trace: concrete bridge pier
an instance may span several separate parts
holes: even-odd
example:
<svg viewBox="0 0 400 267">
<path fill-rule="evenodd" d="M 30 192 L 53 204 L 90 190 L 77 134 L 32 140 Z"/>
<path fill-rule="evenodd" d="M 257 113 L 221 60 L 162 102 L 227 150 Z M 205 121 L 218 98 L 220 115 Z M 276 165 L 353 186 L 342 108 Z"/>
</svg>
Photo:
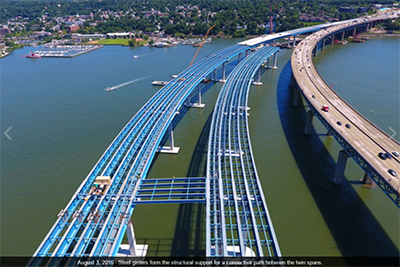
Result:
<svg viewBox="0 0 400 267">
<path fill-rule="evenodd" d="M 295 45 L 296 41 L 296 37 L 294 34 L 293 38 L 293 42 L 292 47 L 295 48 L 296 44 Z"/>
<path fill-rule="evenodd" d="M 317 56 L 318 44 L 314 47 L 313 52 L 314 53 L 312 53 L 314 57 Z"/>
<path fill-rule="evenodd" d="M 335 44 L 334 43 L 334 36 L 335 38 L 334 34 L 331 39 L 331 45 Z"/>
<path fill-rule="evenodd" d="M 371 185 L 374 183 L 373 179 L 366 173 L 365 173 L 363 178 L 362 180 L 362 184 Z"/>
<path fill-rule="evenodd" d="M 225 83 L 226 82 L 225 73 L 225 61 L 222 65 L 222 80 L 221 78 L 220 82 Z"/>
<path fill-rule="evenodd" d="M 293 72 L 291 75 L 289 87 L 294 88 L 297 90 L 296 85 L 296 81 L 293 75 Z"/>
<path fill-rule="evenodd" d="M 353 32 L 353 36 L 357 34 L 356 33 L 357 28 L 354 28 Z"/>
<path fill-rule="evenodd" d="M 258 70 L 258 76 L 257 81 L 253 81 L 253 82 L 252 84 L 257 86 L 261 86 L 262 84 L 261 80 L 260 82 L 261 72 L 261 66 Z"/>
<path fill-rule="evenodd" d="M 173 128 L 172 123 L 171 123 L 168 130 L 169 132 L 169 141 L 170 145 L 168 146 L 159 147 L 158 151 L 159 153 L 176 154 L 179 152 L 180 148 L 181 147 L 175 147 L 174 144 Z"/>
<path fill-rule="evenodd" d="M 198 85 L 198 101 L 197 103 L 193 103 L 192 106 L 192 107 L 197 108 L 204 108 L 205 106 L 206 105 L 201 103 L 201 98 L 202 96 L 200 87 Z"/>
<path fill-rule="evenodd" d="M 321 42 L 321 50 L 324 50 L 325 44 L 326 39 L 323 39 Z"/>
<path fill-rule="evenodd" d="M 217 82 L 217 71 L 215 67 L 214 72 L 214 80 L 212 81 Z"/>
<path fill-rule="evenodd" d="M 277 69 L 277 53 L 278 52 L 274 53 L 274 62 L 272 67 L 270 68 L 273 69 Z"/>
<path fill-rule="evenodd" d="M 307 114 L 306 126 L 305 127 L 304 134 L 308 136 L 309 135 L 311 134 L 312 126 L 312 122 L 314 115 L 312 111 L 310 109 Z"/>
<path fill-rule="evenodd" d="M 341 37 L 341 39 L 339 40 L 343 41 L 345 36 L 345 31 L 343 31 Z"/>
<path fill-rule="evenodd" d="M 298 104 L 300 94 L 299 89 L 298 90 L 295 86 L 293 92 L 293 100 L 292 104 L 293 106 L 297 106 Z"/>
<path fill-rule="evenodd" d="M 146 256 L 148 249 L 148 245 L 144 244 L 143 245 L 137 244 L 136 245 L 136 241 L 133 226 L 131 220 L 129 220 L 128 223 L 126 232 L 127 234 L 128 240 L 128 244 L 121 244 L 117 255 L 118 257 L 127 256 L 143 257 Z"/>
<path fill-rule="evenodd" d="M 344 150 L 339 151 L 339 155 L 336 168 L 333 179 L 333 183 L 339 185 L 341 185 L 343 181 L 344 174 L 347 162 L 347 160 L 349 156 Z"/>
</svg>

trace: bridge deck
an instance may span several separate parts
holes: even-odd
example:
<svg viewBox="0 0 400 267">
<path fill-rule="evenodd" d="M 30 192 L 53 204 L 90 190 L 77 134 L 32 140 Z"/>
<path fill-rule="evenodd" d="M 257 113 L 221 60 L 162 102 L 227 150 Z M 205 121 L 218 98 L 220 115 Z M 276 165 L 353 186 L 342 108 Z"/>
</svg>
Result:
<svg viewBox="0 0 400 267">
<path fill-rule="evenodd" d="M 339 31 L 366 22 L 360 21 L 333 27 L 316 33 L 306 38 L 301 44 L 296 47 L 291 59 L 291 64 L 294 77 L 303 95 L 312 108 L 313 106 L 313 111 L 326 125 L 346 151 L 384 190 L 399 207 L 400 205 L 400 158 L 393 156 L 393 159 L 382 160 L 378 156 L 378 152 L 387 152 L 400 151 L 400 145 L 398 141 L 391 137 L 363 116 L 353 108 L 330 88 L 320 76 L 316 70 L 312 62 L 312 51 L 317 45 L 319 41 Z M 329 112 L 322 111 L 321 108 L 325 104 L 330 106 Z M 395 170 L 398 175 L 394 176 L 388 173 L 389 169 Z M 346 124 L 350 124 L 351 128 L 344 127 Z M 337 125 L 339 120 L 343 125 Z"/>
<path fill-rule="evenodd" d="M 34 256 L 111 256 L 116 255 L 135 205 L 134 198 L 139 189 L 139 185 L 146 177 L 149 167 L 161 141 L 176 113 L 193 90 L 210 72 L 234 56 L 248 49 L 247 47 L 236 45 L 217 52 L 203 59 L 183 72 L 161 89 L 141 108 L 110 145 L 78 189 L 65 209 L 61 212 L 56 222 L 35 253 Z M 105 195 L 88 195 L 97 176 L 110 176 L 112 181 Z"/>
<path fill-rule="evenodd" d="M 252 79 L 263 62 L 280 49 L 272 47 L 264 47 L 253 53 L 241 61 L 231 74 L 222 88 L 215 107 L 210 132 L 207 166 L 207 177 L 209 181 L 207 196 L 207 247 L 207 256 L 245 256 L 249 248 L 256 256 L 279 256 L 280 252 L 266 204 L 254 161 L 249 137 L 247 117 L 247 98 Z"/>
</svg>

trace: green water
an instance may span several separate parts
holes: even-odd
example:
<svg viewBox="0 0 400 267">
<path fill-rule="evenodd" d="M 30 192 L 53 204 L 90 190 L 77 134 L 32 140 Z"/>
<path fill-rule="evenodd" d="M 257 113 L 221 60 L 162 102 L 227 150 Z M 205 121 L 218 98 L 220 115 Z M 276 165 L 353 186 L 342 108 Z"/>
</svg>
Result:
<svg viewBox="0 0 400 267">
<path fill-rule="evenodd" d="M 20 49 L 0 61 L 1 75 L 1 133 L 11 127 L 9 141 L 2 133 L 1 142 L 1 256 L 32 255 L 54 223 L 58 212 L 65 207 L 73 194 L 107 147 L 132 116 L 159 88 L 151 85 L 152 80 L 168 80 L 170 75 L 177 74 L 188 66 L 197 49 L 190 46 L 178 46 L 165 49 L 107 46 L 101 49 L 70 59 L 45 58 L 34 60 L 18 57 L 29 52 L 29 48 Z M 305 114 L 304 107 L 290 107 L 292 93 L 283 87 L 277 89 L 280 75 L 290 57 L 291 50 L 282 50 L 278 57 L 278 71 L 268 70 L 262 77 L 263 86 L 252 88 L 249 96 L 251 141 L 259 175 L 282 253 L 286 256 L 395 255 L 399 253 L 400 242 L 399 227 L 400 211 L 378 188 L 371 190 L 363 188 L 355 182 L 364 174 L 352 160 L 348 161 L 345 183 L 340 187 L 333 186 L 330 181 L 340 147 L 334 140 L 325 136 L 326 130 L 318 121 L 314 121 L 315 131 L 309 138 L 302 135 Z M 399 132 L 399 38 L 378 38 L 362 44 L 350 43 L 344 46 L 327 46 L 314 61 L 322 75 L 351 104 L 366 116 L 387 132 L 391 133 L 388 126 Z M 204 255 L 205 242 L 204 205 L 171 205 L 149 205 L 136 207 L 132 218 L 138 242 L 149 244 L 149 255 Z M 147 177 L 170 177 L 203 176 L 208 135 L 203 129 L 207 124 L 221 85 L 217 83 L 201 98 L 206 105 L 205 109 L 190 109 L 174 130 L 175 145 L 182 147 L 178 155 L 158 155 Z M 201 48 L 197 59 L 239 42 L 233 39 L 217 39 Z M 108 93 L 105 88 L 120 85 L 128 82 L 132 82 Z"/>
</svg>

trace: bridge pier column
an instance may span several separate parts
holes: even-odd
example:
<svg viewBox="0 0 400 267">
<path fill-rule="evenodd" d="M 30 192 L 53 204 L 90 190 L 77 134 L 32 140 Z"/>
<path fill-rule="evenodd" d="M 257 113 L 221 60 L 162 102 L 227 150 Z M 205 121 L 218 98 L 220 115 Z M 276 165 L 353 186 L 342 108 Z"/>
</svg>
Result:
<svg viewBox="0 0 400 267">
<path fill-rule="evenodd" d="M 356 33 L 357 28 L 354 28 L 353 33 L 353 37 Z"/>
<path fill-rule="evenodd" d="M 217 82 L 217 71 L 215 67 L 214 72 L 214 82 Z"/>
<path fill-rule="evenodd" d="M 366 173 L 365 173 L 363 178 L 362 180 L 362 184 L 372 185 L 374 182 L 372 178 Z"/>
<path fill-rule="evenodd" d="M 258 77 L 257 81 L 253 81 L 253 83 L 252 84 L 257 86 L 261 86 L 262 84 L 260 80 L 261 72 L 261 66 L 258 70 Z"/>
<path fill-rule="evenodd" d="M 339 155 L 333 179 L 333 183 L 339 185 L 341 185 L 343 181 L 344 174 L 347 162 L 347 160 L 349 156 L 344 150 L 339 151 Z"/>
<path fill-rule="evenodd" d="M 136 241 L 133 226 L 131 220 L 129 220 L 128 223 L 126 232 L 127 234 L 128 240 L 128 244 L 121 244 L 117 255 L 118 257 L 127 256 L 132 256 L 141 257 L 146 256 L 148 249 L 148 245 L 144 244 L 143 245 L 137 244 L 136 245 Z"/>
<path fill-rule="evenodd" d="M 293 36 L 293 42 L 292 47 L 295 48 L 296 46 L 296 42 L 295 44 L 296 40 L 296 36 Z"/>
<path fill-rule="evenodd" d="M 277 69 L 277 53 L 278 52 L 274 53 L 274 62 L 272 67 L 270 68 L 275 69 Z"/>
<path fill-rule="evenodd" d="M 313 51 L 313 55 L 314 57 L 317 56 L 318 46 L 318 44 L 317 44 L 314 49 Z"/>
<path fill-rule="evenodd" d="M 225 75 L 225 61 L 222 65 L 222 80 L 220 80 L 220 82 L 225 83 L 226 82 Z"/>
<path fill-rule="evenodd" d="M 331 39 L 331 45 L 335 44 L 334 43 L 334 34 Z"/>
<path fill-rule="evenodd" d="M 299 88 L 298 90 L 295 86 L 294 88 L 293 93 L 293 100 L 292 104 L 293 106 L 297 106 L 299 101 L 299 97 L 300 95 Z"/>
<path fill-rule="evenodd" d="M 169 130 L 168 128 L 169 134 L 169 139 L 170 145 L 168 146 L 159 147 L 158 151 L 159 153 L 176 154 L 179 152 L 180 148 L 181 147 L 175 147 L 174 145 L 174 141 L 173 130 L 172 121 L 170 125 L 169 126 Z"/>
<path fill-rule="evenodd" d="M 187 107 L 198 108 L 204 108 L 205 106 L 205 104 L 202 104 L 201 101 L 201 95 L 202 97 L 200 86 L 197 86 L 198 90 L 198 102 L 196 103 L 190 103 L 190 99 L 188 97 L 188 104 L 184 105 Z"/>
<path fill-rule="evenodd" d="M 343 31 L 341 37 L 341 41 L 343 41 L 345 36 L 345 31 Z"/>
<path fill-rule="evenodd" d="M 322 42 L 321 50 L 324 50 L 325 44 L 325 39 L 323 39 Z"/>
<path fill-rule="evenodd" d="M 307 114 L 306 126 L 305 127 L 304 134 L 308 136 L 309 135 L 311 134 L 312 126 L 312 122 L 314 115 L 312 111 L 310 109 Z"/>
<path fill-rule="evenodd" d="M 293 72 L 291 75 L 289 87 L 291 87 L 297 89 L 296 86 L 296 81 L 293 75 Z"/>
</svg>

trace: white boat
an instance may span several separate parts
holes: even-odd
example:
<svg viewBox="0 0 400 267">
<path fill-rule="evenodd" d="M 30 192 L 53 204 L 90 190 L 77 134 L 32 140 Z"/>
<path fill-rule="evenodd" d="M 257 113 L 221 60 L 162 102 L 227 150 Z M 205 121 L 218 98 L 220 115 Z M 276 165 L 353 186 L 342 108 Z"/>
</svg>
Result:
<svg viewBox="0 0 400 267">
<path fill-rule="evenodd" d="M 153 80 L 152 85 L 159 86 L 164 86 L 169 83 L 165 81 L 154 81 Z"/>
</svg>

